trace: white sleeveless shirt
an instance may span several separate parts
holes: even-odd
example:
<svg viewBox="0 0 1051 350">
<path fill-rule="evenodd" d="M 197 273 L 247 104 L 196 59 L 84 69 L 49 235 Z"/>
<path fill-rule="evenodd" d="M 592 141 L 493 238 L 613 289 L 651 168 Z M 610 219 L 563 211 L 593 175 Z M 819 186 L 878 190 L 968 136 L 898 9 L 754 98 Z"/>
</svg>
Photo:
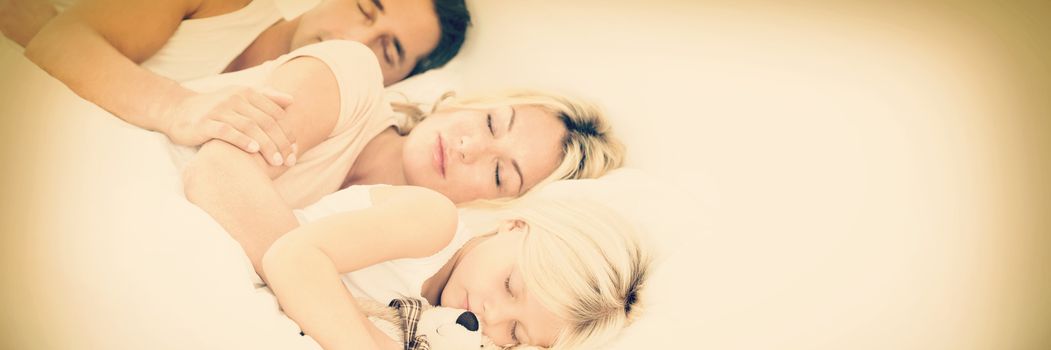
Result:
<svg viewBox="0 0 1051 350">
<path fill-rule="evenodd" d="M 182 21 L 165 45 L 146 61 L 142 62 L 141 66 L 160 75 L 180 82 L 221 73 L 236 58 L 265 30 L 282 19 L 291 20 L 317 4 L 320 0 L 254 0 L 242 8 L 232 12 L 216 16 Z"/>
<path fill-rule="evenodd" d="M 203 18 L 183 20 L 169 39 L 156 53 L 140 65 L 157 74 L 180 82 L 207 76 L 219 74 L 257 38 L 262 32 L 282 19 L 292 20 L 317 5 L 322 0 L 253 0 L 243 8 L 221 15 Z M 50 0 L 55 9 L 61 13 L 80 0 Z"/>
<path fill-rule="evenodd" d="M 245 70 L 207 77 L 182 83 L 185 87 L 198 92 L 214 91 L 229 86 L 263 86 L 267 78 L 277 67 L 294 58 L 302 56 L 314 57 L 325 63 L 335 76 L 339 90 L 339 116 L 331 133 L 319 144 L 301 154 L 296 164 L 274 180 L 275 188 L 292 208 L 302 208 L 339 189 L 363 148 L 379 133 L 396 124 L 397 120 L 390 106 L 383 98 L 382 74 L 375 56 L 370 49 L 358 42 L 339 40 L 331 40 L 304 46 L 276 59 Z M 177 168 L 181 169 L 197 151 L 197 147 L 171 145 L 172 155 Z"/>
<path fill-rule="evenodd" d="M 355 297 L 368 297 L 386 305 L 395 298 L 413 297 L 422 298 L 422 287 L 424 282 L 438 272 L 471 237 L 462 220 L 457 222 L 457 230 L 449 244 L 437 253 L 428 257 L 399 259 L 382 262 L 341 276 L 342 281 Z M 349 187 L 324 197 L 316 203 L 306 208 L 293 211 L 302 225 L 338 213 L 364 209 L 372 206 L 370 189 L 381 185 L 359 185 Z"/>
</svg>

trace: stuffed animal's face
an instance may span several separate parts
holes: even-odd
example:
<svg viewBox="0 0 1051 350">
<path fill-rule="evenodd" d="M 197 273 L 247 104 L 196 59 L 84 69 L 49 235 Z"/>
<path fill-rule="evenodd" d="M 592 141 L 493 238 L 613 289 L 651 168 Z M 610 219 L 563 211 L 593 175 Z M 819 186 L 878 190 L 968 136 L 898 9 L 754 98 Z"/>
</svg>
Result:
<svg viewBox="0 0 1051 350">
<path fill-rule="evenodd" d="M 402 328 L 405 333 L 405 350 L 474 350 L 482 348 L 493 349 L 492 342 L 483 337 L 481 326 L 476 316 L 472 312 L 461 309 L 442 307 L 433 307 L 418 299 L 394 299 L 389 305 L 396 310 L 402 322 Z"/>
<path fill-rule="evenodd" d="M 433 307 L 423 311 L 418 324 L 416 336 L 425 338 L 431 350 L 454 350 L 479 349 L 482 345 L 482 331 L 477 318 L 472 312 L 460 309 L 441 307 Z"/>
</svg>

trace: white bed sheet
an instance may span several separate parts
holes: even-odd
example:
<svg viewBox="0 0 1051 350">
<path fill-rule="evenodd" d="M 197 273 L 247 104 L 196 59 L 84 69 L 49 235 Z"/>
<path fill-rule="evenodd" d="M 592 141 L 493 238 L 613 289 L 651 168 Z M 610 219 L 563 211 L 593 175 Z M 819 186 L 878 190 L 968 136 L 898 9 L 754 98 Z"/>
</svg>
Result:
<svg viewBox="0 0 1051 350">
<path fill-rule="evenodd" d="M 37 274 L 55 277 L 34 286 L 58 296 L 41 299 L 53 332 L 62 335 L 59 348 L 85 346 L 110 349 L 182 349 L 187 348 L 320 349 L 312 339 L 298 335 L 299 328 L 281 312 L 272 293 L 266 287 L 256 288 L 257 279 L 241 247 L 209 216 L 184 198 L 168 140 L 162 135 L 136 128 L 81 98 L 22 57 L 16 47 L 6 40 L 2 49 L 4 67 L 21 87 L 5 95 L 0 115 L 29 115 L 47 119 L 45 130 L 29 147 L 38 150 L 37 158 L 51 160 L 33 169 L 23 169 L 47 177 L 47 188 L 39 193 L 44 202 L 31 209 L 48 222 L 40 231 L 41 265 L 35 268 Z M 611 205 L 646 231 L 666 232 L 667 240 L 652 241 L 659 251 L 659 266 L 644 294 L 647 313 L 621 337 L 613 348 L 631 348 L 673 344 L 675 334 L 683 332 L 688 307 L 682 306 L 689 290 L 675 288 L 677 277 L 687 273 L 688 265 L 675 254 L 676 247 L 695 246 L 685 241 L 688 235 L 676 234 L 688 207 L 671 191 L 640 170 L 624 169 L 600 180 L 582 180 L 553 185 L 541 192 L 545 197 L 584 196 Z M 461 214 L 474 219 L 472 229 L 487 230 L 483 212 L 465 208 Z M 679 203 L 659 213 L 641 209 L 665 203 Z"/>
<path fill-rule="evenodd" d="M 0 112 L 5 117 L 46 118 L 48 127 L 23 148 L 35 152 L 34 157 L 48 161 L 18 171 L 32 172 L 47 179 L 38 204 L 32 204 L 27 212 L 37 215 L 46 229 L 34 233 L 39 264 L 33 269 L 39 283 L 25 287 L 37 289 L 54 339 L 47 340 L 61 348 L 131 349 L 231 348 L 236 349 L 320 349 L 309 337 L 300 337 L 298 327 L 282 313 L 268 288 L 256 288 L 253 282 L 256 278 L 242 249 L 217 223 L 183 197 L 178 174 L 169 157 L 166 137 L 128 125 L 95 105 L 86 102 L 24 58 L 5 37 L 0 52 L 4 75 L 19 85 L 4 92 Z"/>
<path fill-rule="evenodd" d="M 1014 56 L 1033 49 L 1023 21 L 1007 13 L 1027 6 L 931 6 L 927 3 L 877 4 L 663 1 L 648 2 L 468 0 L 476 21 L 463 52 L 446 68 L 460 75 L 464 93 L 509 86 L 552 87 L 603 103 L 630 148 L 628 164 L 652 174 L 703 207 L 671 232 L 685 232 L 654 277 L 651 312 L 612 348 L 813 349 L 964 349 L 1017 348 L 1024 324 L 1029 286 L 1021 282 L 1033 261 L 1026 239 L 1011 230 L 1036 203 L 1015 195 L 1015 174 L 1043 174 L 1025 163 L 1033 159 L 1029 122 L 1009 117 L 1025 111 L 1016 95 L 1033 89 L 1016 75 L 1032 65 Z M 222 257 L 229 246 L 189 243 L 215 237 L 152 225 L 163 220 L 191 221 L 201 215 L 171 197 L 154 205 L 168 214 L 138 213 L 158 187 L 173 186 L 173 179 L 152 177 L 150 167 L 138 164 L 121 173 L 110 168 L 157 160 L 140 154 L 149 148 L 85 147 L 105 135 L 94 122 L 69 117 L 47 133 L 21 133 L 14 144 L 34 168 L 17 170 L 49 175 L 47 196 L 34 196 L 25 213 L 39 216 L 31 262 L 44 274 L 29 286 L 37 294 L 1 291 L 34 298 L 21 309 L 60 308 L 10 322 L 23 343 L 51 342 L 45 348 L 212 348 L 293 348 L 262 334 L 284 327 L 252 318 L 275 310 L 266 307 L 230 316 L 231 299 L 202 289 L 220 289 L 234 270 L 192 255 Z M 38 115 L 70 92 L 5 61 L 0 63 L 0 83 L 19 82 L 13 94 L 0 94 L 0 125 L 17 125 L 10 119 Z M 57 151 L 76 155 L 76 164 L 40 164 L 29 161 Z M 64 337 L 33 336 L 56 326 Z M 91 186 L 117 186 L 118 191 L 105 191 Z M 215 277 L 219 287 L 200 282 Z M 31 100 L 48 95 L 48 104 Z M 1003 28 L 987 28 L 1001 19 Z"/>
</svg>

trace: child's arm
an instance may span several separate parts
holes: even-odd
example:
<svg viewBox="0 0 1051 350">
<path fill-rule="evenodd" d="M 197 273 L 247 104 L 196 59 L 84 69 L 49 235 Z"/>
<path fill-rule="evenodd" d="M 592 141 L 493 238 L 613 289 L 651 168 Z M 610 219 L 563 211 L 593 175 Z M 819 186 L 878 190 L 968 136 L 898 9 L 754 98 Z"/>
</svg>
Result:
<svg viewBox="0 0 1051 350">
<path fill-rule="evenodd" d="M 270 247 L 263 260 L 263 267 L 269 280 L 269 284 L 286 314 L 298 323 L 304 333 L 311 335 L 325 350 L 344 349 L 376 349 L 390 345 L 391 341 L 376 329 L 359 311 L 352 296 L 340 280 L 340 274 L 392 259 L 430 256 L 450 242 L 456 229 L 457 213 L 453 204 L 446 197 L 427 189 L 412 187 L 385 187 L 372 190 L 373 206 L 364 210 L 339 214 L 300 227 L 282 237 Z"/>
</svg>

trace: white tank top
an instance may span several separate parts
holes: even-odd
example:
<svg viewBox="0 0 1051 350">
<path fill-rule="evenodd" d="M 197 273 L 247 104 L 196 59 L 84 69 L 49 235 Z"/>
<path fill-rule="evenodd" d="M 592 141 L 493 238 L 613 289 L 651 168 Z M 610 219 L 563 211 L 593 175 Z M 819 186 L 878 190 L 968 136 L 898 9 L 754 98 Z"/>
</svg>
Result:
<svg viewBox="0 0 1051 350">
<path fill-rule="evenodd" d="M 246 6 L 236 11 L 212 17 L 184 20 L 161 49 L 140 65 L 145 68 L 158 74 L 180 82 L 220 73 L 238 56 L 265 30 L 282 19 L 291 20 L 317 4 L 318 0 L 253 0 Z"/>
<path fill-rule="evenodd" d="M 321 0 L 253 0 L 243 8 L 229 13 L 211 17 L 184 20 L 161 49 L 140 65 L 155 73 L 180 82 L 221 73 L 238 56 L 266 29 L 281 19 L 292 20 L 318 4 Z M 80 0 L 49 0 L 60 13 Z"/>
<path fill-rule="evenodd" d="M 408 297 L 422 298 L 422 287 L 424 282 L 438 272 L 471 237 L 463 222 L 458 222 L 456 233 L 448 245 L 433 255 L 423 258 L 409 258 L 386 261 L 343 275 L 342 281 L 355 297 L 366 297 L 387 305 L 392 299 Z M 349 187 L 324 197 L 316 203 L 300 210 L 295 210 L 296 217 L 302 225 L 337 213 L 364 209 L 372 206 L 370 189 L 380 185 L 358 185 Z"/>
<path fill-rule="evenodd" d="M 296 57 L 307 56 L 318 58 L 330 68 L 336 79 L 339 90 L 339 115 L 333 130 L 321 143 L 302 153 L 296 164 L 274 180 L 275 188 L 292 208 L 302 208 L 339 189 L 363 148 L 379 133 L 397 123 L 389 104 L 383 100 L 382 76 L 375 56 L 370 49 L 357 42 L 338 40 L 331 40 L 304 46 L 276 59 L 245 70 L 208 77 L 182 83 L 189 89 L 200 92 L 217 90 L 229 86 L 263 86 L 268 76 L 280 65 Z M 171 145 L 172 155 L 177 168 L 181 170 L 197 151 L 197 147 Z"/>
</svg>

